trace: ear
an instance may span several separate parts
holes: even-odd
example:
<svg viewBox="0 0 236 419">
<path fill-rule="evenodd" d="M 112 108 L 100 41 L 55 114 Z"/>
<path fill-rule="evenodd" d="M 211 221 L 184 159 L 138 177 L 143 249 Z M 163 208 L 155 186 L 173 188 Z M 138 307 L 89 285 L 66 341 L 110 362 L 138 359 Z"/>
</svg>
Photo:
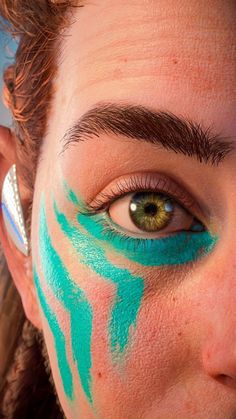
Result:
<svg viewBox="0 0 236 419">
<path fill-rule="evenodd" d="M 20 295 L 26 316 L 38 329 L 42 329 L 41 319 L 35 289 L 33 278 L 31 256 L 25 256 L 15 245 L 8 234 L 1 210 L 0 215 L 0 238 L 2 246 L 12 278 Z M 11 166 L 15 163 L 17 168 L 16 157 L 16 142 L 15 137 L 7 127 L 0 126 L 0 193 L 1 195 L 4 180 Z M 27 214 L 27 207 L 29 200 L 29 194 L 26 188 L 23 184 L 18 175 L 18 181 L 21 199 L 24 214 Z"/>
</svg>

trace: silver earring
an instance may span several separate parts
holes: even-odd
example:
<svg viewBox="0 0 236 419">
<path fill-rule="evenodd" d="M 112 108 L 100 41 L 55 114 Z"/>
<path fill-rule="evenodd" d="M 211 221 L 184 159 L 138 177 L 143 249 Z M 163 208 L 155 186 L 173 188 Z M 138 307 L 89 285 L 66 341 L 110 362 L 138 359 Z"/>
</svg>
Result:
<svg viewBox="0 0 236 419">
<path fill-rule="evenodd" d="M 20 197 L 16 171 L 16 165 L 14 164 L 10 169 L 7 174 L 4 180 L 2 192 L 1 203 L 3 218 L 6 228 L 12 240 L 16 246 L 23 254 L 27 256 L 29 252 L 29 247 L 22 208 Z"/>
</svg>

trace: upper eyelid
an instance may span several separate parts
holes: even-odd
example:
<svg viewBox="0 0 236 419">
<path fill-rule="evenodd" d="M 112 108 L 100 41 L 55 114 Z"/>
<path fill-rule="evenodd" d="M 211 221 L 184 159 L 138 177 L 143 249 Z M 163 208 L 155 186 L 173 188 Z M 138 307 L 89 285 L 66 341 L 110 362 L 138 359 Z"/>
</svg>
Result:
<svg viewBox="0 0 236 419">
<path fill-rule="evenodd" d="M 199 205 L 197 200 L 193 198 L 192 194 L 184 187 L 184 193 L 182 187 L 178 183 L 169 176 L 162 173 L 142 172 L 137 173 L 132 173 L 128 175 L 124 175 L 109 183 L 102 192 L 98 193 L 97 197 L 92 200 L 87 204 L 90 209 L 98 210 L 99 206 L 103 206 L 103 211 L 108 205 L 111 205 L 116 199 L 121 198 L 130 193 L 139 189 L 128 190 L 126 182 L 131 182 L 130 179 L 137 180 L 137 184 L 143 176 L 145 177 L 146 187 L 152 181 L 153 188 L 148 188 L 153 190 L 155 185 L 157 193 L 159 187 L 161 192 L 168 195 L 187 211 L 191 213 L 194 212 L 194 216 L 200 220 L 205 226 L 208 222 L 210 217 L 207 211 Z M 127 191 L 121 195 L 120 193 L 120 189 Z M 173 185 L 173 188 L 166 188 L 166 185 Z M 158 188 L 155 182 L 158 178 Z"/>
</svg>

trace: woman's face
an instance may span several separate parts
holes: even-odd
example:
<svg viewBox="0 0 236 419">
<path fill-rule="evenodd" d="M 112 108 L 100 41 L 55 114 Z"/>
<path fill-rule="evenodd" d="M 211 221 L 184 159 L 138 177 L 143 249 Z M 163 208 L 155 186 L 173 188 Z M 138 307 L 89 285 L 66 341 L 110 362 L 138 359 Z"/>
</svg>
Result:
<svg viewBox="0 0 236 419">
<path fill-rule="evenodd" d="M 236 155 L 234 151 L 236 130 L 236 8 L 234 0 L 191 1 L 187 0 L 127 1 L 104 0 L 90 2 L 76 11 L 72 24 L 62 42 L 59 57 L 59 70 L 54 85 L 54 95 L 36 178 L 32 224 L 32 247 L 34 278 L 42 316 L 43 328 L 56 387 L 64 412 L 68 418 L 108 418 L 117 419 L 196 418 L 223 419 L 236 417 L 236 215 Z"/>
</svg>

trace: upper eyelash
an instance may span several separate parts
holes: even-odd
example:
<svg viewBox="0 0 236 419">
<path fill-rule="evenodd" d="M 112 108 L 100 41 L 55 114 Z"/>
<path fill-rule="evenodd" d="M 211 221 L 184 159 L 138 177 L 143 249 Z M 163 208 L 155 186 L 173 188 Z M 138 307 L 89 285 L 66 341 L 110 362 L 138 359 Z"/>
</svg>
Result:
<svg viewBox="0 0 236 419">
<path fill-rule="evenodd" d="M 194 205 L 194 201 L 185 195 L 184 192 L 180 193 L 177 187 L 175 189 L 170 187 L 170 183 L 167 179 L 159 178 L 155 184 L 151 186 L 151 181 L 153 180 L 150 175 L 143 178 L 137 175 L 133 175 L 127 179 L 123 179 L 116 184 L 117 191 L 112 190 L 112 189 L 108 192 L 101 192 L 99 197 L 95 198 L 91 203 L 86 203 L 85 207 L 85 211 L 81 212 L 82 214 L 87 215 L 93 215 L 105 210 L 115 201 L 119 198 L 121 198 L 130 193 L 135 192 L 141 192 L 139 191 L 150 192 L 163 193 L 171 198 L 186 211 L 190 213 L 193 211 Z M 160 187 L 159 185 L 163 182 L 164 179 L 164 184 Z"/>
<path fill-rule="evenodd" d="M 178 190 L 173 188 L 168 187 L 168 180 L 164 179 L 164 183 L 161 188 L 157 186 L 161 183 L 157 181 L 151 188 L 150 183 L 151 176 L 143 178 L 134 174 L 133 176 L 116 183 L 117 191 L 111 190 L 105 193 L 104 192 L 100 193 L 100 198 L 93 199 L 92 204 L 86 203 L 83 210 L 82 209 L 78 211 L 81 215 L 92 216 L 106 211 L 106 212 L 110 222 L 111 220 L 107 211 L 111 204 L 119 198 L 121 198 L 130 193 L 139 191 L 150 192 L 161 192 L 174 200 L 176 204 L 181 206 L 184 210 L 193 216 L 193 220 L 200 222 L 206 231 L 206 227 L 192 212 L 192 207 L 194 207 L 194 201 L 187 198 L 183 192 L 178 200 L 179 192 L 177 197 L 172 190 Z M 121 230 L 103 217 L 103 220 L 97 220 L 95 221 L 101 224 L 105 234 L 108 234 L 110 237 L 115 234 L 128 242 L 132 243 L 133 236 L 126 234 L 126 232 Z M 136 235 L 137 246 L 139 240 L 141 244 L 146 241 L 155 241 L 157 238 L 138 238 Z"/>
<path fill-rule="evenodd" d="M 184 192 L 181 194 L 179 192 L 177 197 L 174 193 L 175 188 L 168 188 L 168 181 L 162 182 L 162 188 L 158 187 L 159 182 L 156 182 L 150 189 L 150 184 L 147 178 L 143 179 L 137 176 L 134 176 L 119 182 L 115 185 L 117 189 L 116 191 L 110 189 L 110 191 L 105 193 L 104 192 L 100 193 L 98 198 L 94 199 L 91 204 L 84 202 L 83 208 L 77 209 L 78 213 L 87 216 L 94 216 L 101 213 L 101 217 L 95 217 L 94 221 L 102 227 L 102 232 L 105 238 L 112 242 L 114 240 L 119 240 L 121 244 L 125 243 L 126 249 L 132 252 L 143 252 L 150 251 L 150 246 L 162 238 L 154 237 L 138 237 L 130 236 L 125 230 L 113 223 L 107 210 L 114 201 L 132 192 L 142 191 L 149 192 L 161 192 L 170 197 L 186 211 L 192 215 L 194 225 L 194 221 L 200 222 L 203 228 L 202 232 L 207 230 L 205 223 L 202 223 L 190 208 L 195 207 L 195 203 L 184 197 Z M 198 231 L 188 230 L 180 230 L 189 232 L 192 234 L 198 234 Z M 180 232 L 174 232 L 172 235 L 170 232 L 169 236 L 178 234 Z M 181 195 L 181 199 L 177 198 Z"/>
</svg>

